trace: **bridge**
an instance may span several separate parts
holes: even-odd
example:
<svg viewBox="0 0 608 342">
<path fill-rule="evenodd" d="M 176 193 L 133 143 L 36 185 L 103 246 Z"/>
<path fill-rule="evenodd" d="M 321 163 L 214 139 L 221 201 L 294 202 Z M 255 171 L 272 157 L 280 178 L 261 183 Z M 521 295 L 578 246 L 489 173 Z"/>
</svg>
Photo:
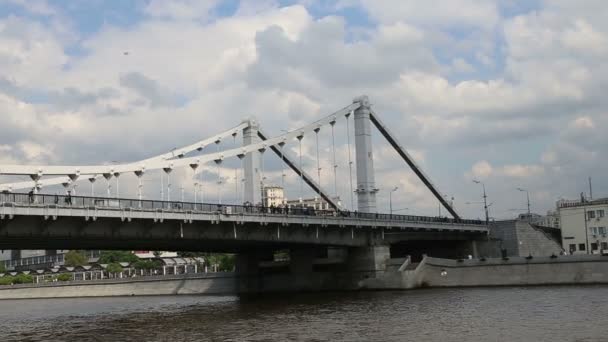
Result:
<svg viewBox="0 0 608 342">
<path fill-rule="evenodd" d="M 379 267 L 377 260 L 412 249 L 420 250 L 438 248 L 458 254 L 476 252 L 476 241 L 487 239 L 488 229 L 484 221 L 462 219 L 455 210 L 373 110 L 367 97 L 359 96 L 349 105 L 315 122 L 274 137 L 269 136 L 255 119 L 247 119 L 238 125 L 214 136 L 145 160 L 111 165 L 0 165 L 0 175 L 10 177 L 11 181 L 0 184 L 0 249 L 133 249 L 235 252 L 241 256 L 241 264 L 248 269 L 257 268 L 251 260 L 264 260 L 274 251 L 282 249 L 293 251 L 292 260 L 303 257 L 306 261 L 330 247 L 350 250 L 351 256 L 375 270 Z M 452 217 L 432 217 L 378 213 L 372 142 L 373 125 Z M 265 173 L 264 155 L 268 151 L 274 153 L 281 162 L 281 188 L 285 190 L 285 168 L 291 169 L 299 179 L 299 199 L 293 203 L 282 199 L 275 203 L 265 192 L 268 182 Z M 339 122 L 345 122 L 348 153 L 349 187 L 350 209 L 339 200 L 336 152 L 335 129 Z M 333 181 L 333 191 L 323 187 L 319 153 L 319 131 L 331 129 L 332 165 L 329 173 Z M 197 170 L 208 163 L 217 167 L 217 203 L 204 202 Z M 190 169 L 193 176 L 193 198 L 186 200 L 182 184 L 180 201 L 172 200 L 173 189 L 170 173 L 177 168 Z M 302 141 L 309 136 L 315 137 L 316 146 L 316 179 L 305 171 L 303 166 Z M 240 161 L 241 166 L 234 168 L 235 195 L 231 203 L 222 200 L 221 191 L 228 178 L 221 175 L 229 172 L 222 167 L 230 159 Z M 160 199 L 144 198 L 144 177 L 155 172 L 160 175 Z M 137 194 L 131 198 L 119 195 L 120 181 L 131 174 L 137 182 Z M 307 206 L 303 198 L 304 183 L 328 206 L 323 209 Z M 242 135 L 242 146 L 220 150 L 221 141 L 232 138 L 235 143 L 238 135 Z M 77 183 L 88 181 L 91 187 L 91 196 L 75 195 Z M 107 193 L 101 197 L 94 189 L 98 179 L 106 179 Z M 284 147 L 291 142 L 297 144 L 298 155 L 295 159 Z M 351 135 L 354 136 L 354 160 L 351 159 Z M 66 194 L 56 194 L 57 186 L 65 188 Z M 353 186 L 353 166 L 356 174 L 356 187 Z M 207 148 L 216 145 L 216 151 L 208 153 Z M 114 195 L 110 182 L 115 180 Z"/>
</svg>

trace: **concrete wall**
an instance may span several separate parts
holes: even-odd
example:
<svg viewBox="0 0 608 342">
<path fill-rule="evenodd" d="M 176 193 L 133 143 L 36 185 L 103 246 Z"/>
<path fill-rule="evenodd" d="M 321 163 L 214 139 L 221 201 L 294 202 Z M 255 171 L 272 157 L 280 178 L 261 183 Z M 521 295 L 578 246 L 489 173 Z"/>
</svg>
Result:
<svg viewBox="0 0 608 342">
<path fill-rule="evenodd" d="M 136 280 L 132 279 L 57 283 L 47 284 L 36 286 L 19 285 L 13 286 L 0 286 L 0 299 L 53 298 L 78 297 L 130 296 L 162 295 L 203 294 L 223 295 L 236 293 L 236 286 L 235 275 L 231 273 L 215 273 L 211 275 L 158 279 L 144 279 Z"/>
<path fill-rule="evenodd" d="M 511 257 L 507 260 L 499 259 L 489 259 L 482 261 L 478 259 L 457 261 L 458 260 L 432 258 L 426 257 L 414 270 L 407 270 L 407 267 L 401 267 L 403 271 L 387 273 L 377 278 L 364 280 L 358 284 L 359 288 L 374 289 L 408 289 L 422 287 L 456 287 L 479 286 L 514 286 L 537 285 L 590 284 L 608 284 L 608 256 L 590 255 L 581 256 L 535 257 L 531 259 L 520 257 Z"/>
<path fill-rule="evenodd" d="M 520 220 L 508 220 L 504 221 L 498 221 L 493 223 L 490 228 L 490 238 L 502 240 L 498 243 L 502 248 L 507 250 L 507 256 L 526 256 L 530 255 L 537 256 L 549 256 L 553 254 L 559 255 L 562 250 L 560 243 L 544 232 L 540 229 L 534 227 L 527 222 Z"/>
</svg>

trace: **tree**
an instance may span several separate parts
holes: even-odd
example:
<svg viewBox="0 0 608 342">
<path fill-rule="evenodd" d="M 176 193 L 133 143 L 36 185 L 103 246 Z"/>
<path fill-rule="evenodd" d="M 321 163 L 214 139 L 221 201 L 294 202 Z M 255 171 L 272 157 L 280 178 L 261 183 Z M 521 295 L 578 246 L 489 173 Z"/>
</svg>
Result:
<svg viewBox="0 0 608 342">
<path fill-rule="evenodd" d="M 65 263 L 64 261 L 65 266 L 73 267 L 82 266 L 88 264 L 88 258 L 80 251 L 75 250 L 71 250 L 66 253 L 65 258 Z"/>
<path fill-rule="evenodd" d="M 117 263 L 111 263 L 107 266 L 106 270 L 107 272 L 115 274 L 123 271 L 123 269 L 121 265 Z"/>
<path fill-rule="evenodd" d="M 5 266 L 3 262 L 0 262 L 0 273 L 5 273 L 6 271 L 6 270 Z"/>
<path fill-rule="evenodd" d="M 129 251 L 103 251 L 100 256 L 98 263 L 103 264 L 109 264 L 123 262 L 134 263 L 140 260 L 137 256 Z"/>
<path fill-rule="evenodd" d="M 139 260 L 132 265 L 135 269 L 139 269 L 148 270 L 155 269 L 161 266 L 161 262 L 157 260 Z"/>
</svg>

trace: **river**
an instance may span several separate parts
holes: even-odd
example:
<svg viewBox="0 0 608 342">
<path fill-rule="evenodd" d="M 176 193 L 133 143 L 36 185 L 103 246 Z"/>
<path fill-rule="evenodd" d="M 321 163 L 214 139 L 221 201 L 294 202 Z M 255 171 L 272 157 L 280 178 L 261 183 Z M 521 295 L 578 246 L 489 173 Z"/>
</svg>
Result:
<svg viewBox="0 0 608 342">
<path fill-rule="evenodd" d="M 429 289 L 406 291 L 304 294 L 285 294 L 242 299 L 236 297 L 186 296 L 89 298 L 0 301 L 0 341 L 291 341 L 553 341 L 608 341 L 608 286 L 585 286 L 581 287 L 520 287 L 445 289 Z"/>
</svg>

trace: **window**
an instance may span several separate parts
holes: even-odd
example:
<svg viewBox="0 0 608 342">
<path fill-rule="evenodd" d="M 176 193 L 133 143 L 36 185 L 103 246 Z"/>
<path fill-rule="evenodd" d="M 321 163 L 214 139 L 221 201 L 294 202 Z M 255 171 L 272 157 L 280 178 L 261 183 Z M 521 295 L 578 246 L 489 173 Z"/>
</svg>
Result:
<svg viewBox="0 0 608 342">
<path fill-rule="evenodd" d="M 591 243 L 591 250 L 594 251 L 598 249 L 598 244 L 596 243 Z"/>
<path fill-rule="evenodd" d="M 588 211 L 587 214 L 587 219 L 591 219 L 595 218 L 595 211 Z"/>
<path fill-rule="evenodd" d="M 569 244 L 569 249 L 570 253 L 575 252 L 576 250 L 576 244 Z"/>
<path fill-rule="evenodd" d="M 604 217 L 604 210 L 598 210 L 597 213 L 597 217 L 600 218 Z"/>
<path fill-rule="evenodd" d="M 604 235 L 606 234 L 606 227 L 598 227 L 598 233 Z"/>
<path fill-rule="evenodd" d="M 602 242 L 601 245 L 602 250 L 608 250 L 608 242 Z"/>
<path fill-rule="evenodd" d="M 592 235 L 597 235 L 598 233 L 598 228 L 596 227 L 589 227 L 589 230 Z"/>
<path fill-rule="evenodd" d="M 585 251 L 586 249 L 585 245 L 584 243 L 580 243 L 579 246 L 579 250 L 581 251 Z"/>
</svg>

